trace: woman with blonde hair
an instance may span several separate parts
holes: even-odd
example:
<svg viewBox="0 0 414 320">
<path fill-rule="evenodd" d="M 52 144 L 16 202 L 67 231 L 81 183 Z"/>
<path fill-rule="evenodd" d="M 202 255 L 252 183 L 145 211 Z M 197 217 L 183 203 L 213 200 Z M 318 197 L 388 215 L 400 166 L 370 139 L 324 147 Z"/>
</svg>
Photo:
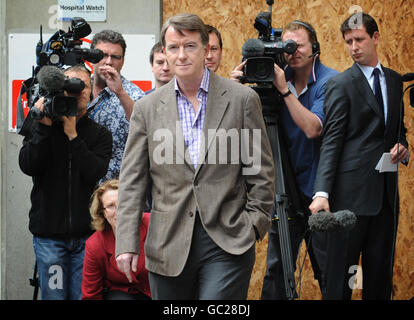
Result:
<svg viewBox="0 0 414 320">
<path fill-rule="evenodd" d="M 140 234 L 141 249 L 139 257 L 137 271 L 131 273 L 132 279 L 130 283 L 124 274 L 118 270 L 115 258 L 115 245 L 116 213 L 118 197 L 118 180 L 108 180 L 96 189 L 92 196 L 92 201 L 90 207 L 90 212 L 92 219 L 92 228 L 96 231 L 86 242 L 83 272 L 82 289 L 82 299 L 111 300 L 143 300 L 151 298 L 148 277 L 148 272 L 145 268 L 145 264 L 144 243 L 146 238 L 150 217 L 150 213 L 143 213 Z"/>
</svg>

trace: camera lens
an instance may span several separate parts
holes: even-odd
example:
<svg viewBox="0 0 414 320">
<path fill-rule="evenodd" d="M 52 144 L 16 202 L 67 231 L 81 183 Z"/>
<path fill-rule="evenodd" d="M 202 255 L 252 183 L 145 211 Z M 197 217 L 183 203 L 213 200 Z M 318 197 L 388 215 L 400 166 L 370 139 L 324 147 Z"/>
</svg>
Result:
<svg viewBox="0 0 414 320">
<path fill-rule="evenodd" d="M 246 75 L 251 83 L 258 82 L 272 82 L 274 78 L 274 62 L 272 58 L 268 57 L 256 57 L 247 59 L 246 68 Z"/>
<path fill-rule="evenodd" d="M 260 80 L 264 80 L 268 78 L 269 77 L 271 72 L 273 72 L 273 68 L 269 70 L 268 65 L 265 61 L 260 61 L 258 64 L 257 62 L 255 74 L 256 78 Z"/>
<path fill-rule="evenodd" d="M 51 54 L 49 58 L 50 63 L 55 65 L 59 63 L 60 59 L 59 55 L 55 54 Z"/>
</svg>

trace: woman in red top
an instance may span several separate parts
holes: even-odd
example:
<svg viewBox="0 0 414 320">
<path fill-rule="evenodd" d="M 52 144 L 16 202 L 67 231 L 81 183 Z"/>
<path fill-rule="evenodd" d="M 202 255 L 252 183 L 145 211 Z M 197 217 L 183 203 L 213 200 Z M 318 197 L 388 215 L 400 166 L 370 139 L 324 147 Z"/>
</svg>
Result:
<svg viewBox="0 0 414 320">
<path fill-rule="evenodd" d="M 131 273 L 132 277 L 132 282 L 130 283 L 124 274 L 118 270 L 115 258 L 115 243 L 116 211 L 118 195 L 118 180 L 111 180 L 105 182 L 94 192 L 90 209 L 92 220 L 92 226 L 96 231 L 86 242 L 83 271 L 82 288 L 82 299 L 113 300 L 140 300 L 151 299 L 151 295 L 148 278 L 148 272 L 145 268 L 145 263 L 144 242 L 146 238 L 150 217 L 150 213 L 143 213 L 140 231 L 140 240 L 141 244 L 137 271 Z"/>
</svg>

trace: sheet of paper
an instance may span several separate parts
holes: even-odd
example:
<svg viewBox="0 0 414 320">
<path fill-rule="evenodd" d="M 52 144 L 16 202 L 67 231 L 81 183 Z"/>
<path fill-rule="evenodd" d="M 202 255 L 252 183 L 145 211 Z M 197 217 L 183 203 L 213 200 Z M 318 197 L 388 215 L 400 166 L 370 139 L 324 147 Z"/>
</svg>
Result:
<svg viewBox="0 0 414 320">
<path fill-rule="evenodd" d="M 391 163 L 391 157 L 392 159 L 391 153 L 384 153 L 378 163 L 375 169 L 379 171 L 380 173 L 385 172 L 396 172 L 397 170 L 397 166 L 399 165 Z"/>
</svg>

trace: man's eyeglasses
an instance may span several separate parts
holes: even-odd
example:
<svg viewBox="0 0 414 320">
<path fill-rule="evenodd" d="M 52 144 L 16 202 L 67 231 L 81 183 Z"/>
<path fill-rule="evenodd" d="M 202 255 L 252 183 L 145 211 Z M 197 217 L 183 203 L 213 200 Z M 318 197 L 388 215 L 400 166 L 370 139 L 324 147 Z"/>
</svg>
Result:
<svg viewBox="0 0 414 320">
<path fill-rule="evenodd" d="M 110 205 L 106 207 L 104 207 L 104 210 L 107 210 L 109 212 L 115 212 L 117 208 L 117 205 L 113 204 Z"/>
<path fill-rule="evenodd" d="M 114 60 L 118 60 L 118 61 L 122 59 L 124 57 L 120 55 L 111 55 L 104 53 L 103 55 L 103 59 L 105 59 L 105 60 L 109 58 L 107 57 L 109 57 Z"/>
</svg>

